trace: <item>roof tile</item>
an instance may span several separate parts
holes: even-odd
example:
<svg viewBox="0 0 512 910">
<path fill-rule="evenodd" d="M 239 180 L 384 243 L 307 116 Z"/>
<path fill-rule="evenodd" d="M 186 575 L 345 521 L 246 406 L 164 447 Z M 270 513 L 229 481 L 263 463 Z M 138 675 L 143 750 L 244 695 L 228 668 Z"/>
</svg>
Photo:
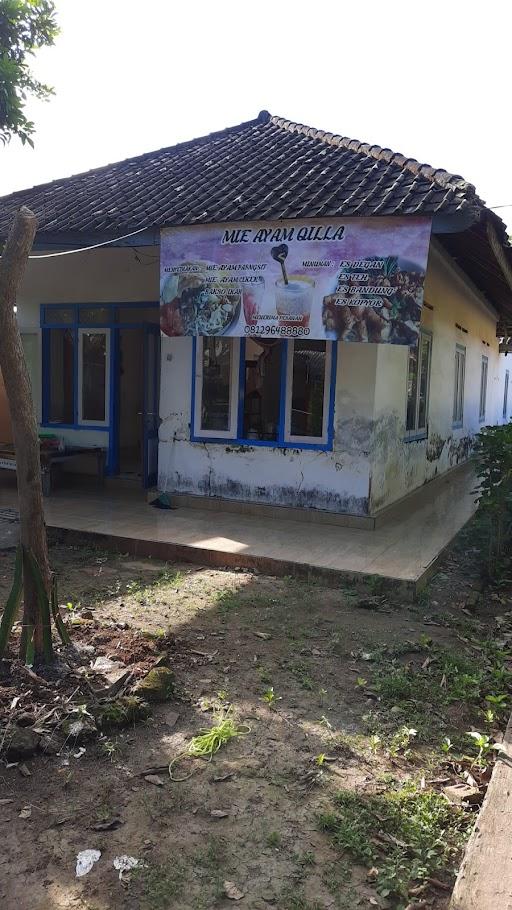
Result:
<svg viewBox="0 0 512 910">
<path fill-rule="evenodd" d="M 78 232 L 122 232 L 138 228 L 240 219 L 283 218 L 360 215 L 454 214 L 463 211 L 477 217 L 483 206 L 473 186 L 459 177 L 383 148 L 313 128 L 262 112 L 256 119 L 204 137 L 5 196 L 0 199 L 0 233 L 5 233 L 17 208 L 26 204 L 38 214 L 39 230 L 45 233 Z"/>
</svg>

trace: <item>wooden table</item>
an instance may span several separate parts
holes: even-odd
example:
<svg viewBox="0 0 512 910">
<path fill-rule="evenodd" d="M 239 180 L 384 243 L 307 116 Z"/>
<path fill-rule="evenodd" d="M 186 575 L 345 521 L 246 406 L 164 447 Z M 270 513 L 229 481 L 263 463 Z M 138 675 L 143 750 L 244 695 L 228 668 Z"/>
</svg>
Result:
<svg viewBox="0 0 512 910">
<path fill-rule="evenodd" d="M 101 447 L 67 446 L 63 452 L 55 449 L 40 448 L 41 475 L 43 495 L 49 496 L 54 486 L 57 467 L 77 457 L 94 457 L 96 461 L 99 486 L 103 486 L 105 474 L 106 450 Z M 0 469 L 16 470 L 16 459 L 13 445 L 0 444 Z"/>
</svg>

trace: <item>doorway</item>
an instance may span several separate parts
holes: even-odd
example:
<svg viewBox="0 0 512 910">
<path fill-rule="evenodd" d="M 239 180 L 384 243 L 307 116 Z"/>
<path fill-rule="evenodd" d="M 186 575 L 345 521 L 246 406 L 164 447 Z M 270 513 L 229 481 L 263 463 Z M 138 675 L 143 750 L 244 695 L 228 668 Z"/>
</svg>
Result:
<svg viewBox="0 0 512 910">
<path fill-rule="evenodd" d="M 144 331 L 142 327 L 119 329 L 118 413 L 119 417 L 119 476 L 140 481 L 143 473 L 143 400 L 144 378 L 143 372 L 144 364 Z"/>
</svg>

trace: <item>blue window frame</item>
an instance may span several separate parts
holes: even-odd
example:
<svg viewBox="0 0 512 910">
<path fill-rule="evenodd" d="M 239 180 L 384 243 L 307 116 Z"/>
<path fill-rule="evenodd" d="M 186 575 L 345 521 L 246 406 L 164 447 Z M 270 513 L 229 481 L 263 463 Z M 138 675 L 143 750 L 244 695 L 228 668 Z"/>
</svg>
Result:
<svg viewBox="0 0 512 910">
<path fill-rule="evenodd" d="M 216 339 L 193 338 L 192 366 L 191 441 L 253 446 L 332 451 L 334 431 L 334 411 L 337 359 L 337 342 L 325 342 L 325 369 L 323 382 L 322 423 L 322 432 L 309 435 L 305 432 L 294 430 L 292 413 L 301 414 L 294 406 L 294 371 L 297 364 L 295 357 L 302 349 L 295 345 L 294 340 L 282 340 L 276 343 L 279 347 L 279 361 L 275 406 L 276 420 L 269 438 L 257 438 L 247 433 L 246 394 L 247 339 L 217 339 L 223 356 L 230 350 L 230 363 L 215 364 L 221 380 L 220 404 L 217 408 L 216 419 L 210 429 L 201 428 L 203 398 L 203 343 L 214 344 Z M 320 343 L 313 341 L 312 346 Z"/>
<path fill-rule="evenodd" d="M 108 449 L 107 472 L 116 473 L 118 445 L 118 400 L 119 346 L 119 328 L 142 328 L 152 322 L 158 323 L 159 307 L 157 302 L 144 302 L 117 303 L 41 304 L 40 317 L 42 336 L 42 427 L 55 430 L 74 430 L 99 431 L 108 433 Z M 92 334 L 105 332 L 107 353 L 105 384 L 105 418 L 103 422 L 97 423 L 82 416 L 81 387 L 82 353 L 80 347 L 84 334 Z M 52 419 L 52 345 L 57 340 L 61 341 L 68 362 L 64 374 L 67 386 L 59 401 L 60 419 Z"/>
</svg>

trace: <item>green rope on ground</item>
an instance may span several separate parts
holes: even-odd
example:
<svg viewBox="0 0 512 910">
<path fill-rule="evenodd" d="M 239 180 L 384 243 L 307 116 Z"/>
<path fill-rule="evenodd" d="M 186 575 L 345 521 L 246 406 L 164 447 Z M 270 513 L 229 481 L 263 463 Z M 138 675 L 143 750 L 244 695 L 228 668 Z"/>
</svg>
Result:
<svg viewBox="0 0 512 910">
<path fill-rule="evenodd" d="M 193 770 L 187 775 L 183 777 L 174 776 L 173 769 L 177 763 L 186 757 L 199 758 L 211 763 L 214 754 L 218 752 L 222 746 L 234 738 L 250 734 L 251 728 L 247 725 L 237 725 L 234 719 L 231 708 L 217 716 L 217 723 L 208 729 L 204 728 L 200 730 L 198 735 L 192 738 L 186 751 L 182 752 L 172 760 L 169 766 L 169 776 L 173 782 L 182 782 L 190 778 L 194 772 Z"/>
</svg>

